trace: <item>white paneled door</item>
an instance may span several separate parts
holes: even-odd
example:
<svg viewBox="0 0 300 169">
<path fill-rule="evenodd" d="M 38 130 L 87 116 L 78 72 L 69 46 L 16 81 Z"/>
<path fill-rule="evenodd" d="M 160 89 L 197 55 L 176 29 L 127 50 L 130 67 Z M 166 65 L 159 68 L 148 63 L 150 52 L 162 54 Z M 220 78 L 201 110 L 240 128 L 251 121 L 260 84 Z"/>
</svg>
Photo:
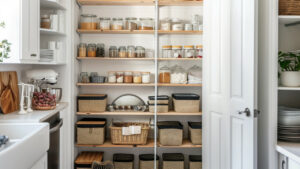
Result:
<svg viewBox="0 0 300 169">
<path fill-rule="evenodd" d="M 204 169 L 257 169 L 257 136 L 256 119 L 254 111 L 256 107 L 256 15 L 256 0 L 206 0 L 204 4 L 204 60 L 203 64 L 204 68 L 203 103 L 203 122 L 204 136 L 203 151 Z"/>
</svg>

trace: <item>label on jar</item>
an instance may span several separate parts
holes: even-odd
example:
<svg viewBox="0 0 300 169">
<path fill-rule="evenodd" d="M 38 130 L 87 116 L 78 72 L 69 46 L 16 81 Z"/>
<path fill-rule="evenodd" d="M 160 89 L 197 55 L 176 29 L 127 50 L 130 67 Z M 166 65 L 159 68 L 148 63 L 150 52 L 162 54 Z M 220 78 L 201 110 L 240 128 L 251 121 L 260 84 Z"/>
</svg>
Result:
<svg viewBox="0 0 300 169">
<path fill-rule="evenodd" d="M 195 55 L 191 52 L 187 52 L 185 57 L 188 58 L 193 58 L 194 56 Z"/>
<path fill-rule="evenodd" d="M 161 26 L 161 30 L 168 31 L 172 30 L 171 29 L 171 24 L 169 23 L 162 23 Z"/>
</svg>

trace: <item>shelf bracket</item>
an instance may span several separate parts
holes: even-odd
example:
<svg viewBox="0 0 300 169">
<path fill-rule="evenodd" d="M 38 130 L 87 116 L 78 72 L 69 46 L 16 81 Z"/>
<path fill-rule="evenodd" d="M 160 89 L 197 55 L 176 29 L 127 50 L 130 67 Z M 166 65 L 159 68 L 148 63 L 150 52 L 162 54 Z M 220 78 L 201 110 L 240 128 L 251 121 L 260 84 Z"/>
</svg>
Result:
<svg viewBox="0 0 300 169">
<path fill-rule="evenodd" d="M 288 23 L 290 24 L 285 24 L 285 27 L 289 27 L 293 26 L 300 25 L 300 21 L 296 21 L 298 22 Z"/>
</svg>

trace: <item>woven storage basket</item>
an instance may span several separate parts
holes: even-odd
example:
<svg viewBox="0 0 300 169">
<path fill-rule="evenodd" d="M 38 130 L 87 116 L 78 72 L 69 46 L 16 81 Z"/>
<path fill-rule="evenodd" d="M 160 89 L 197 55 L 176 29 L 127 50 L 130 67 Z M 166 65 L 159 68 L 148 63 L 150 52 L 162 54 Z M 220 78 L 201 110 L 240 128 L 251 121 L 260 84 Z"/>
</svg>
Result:
<svg viewBox="0 0 300 169">
<path fill-rule="evenodd" d="M 134 167 L 134 155 L 132 154 L 115 154 L 113 155 L 114 169 L 133 169 Z"/>
<path fill-rule="evenodd" d="M 142 145 L 147 144 L 147 139 L 150 127 L 150 123 L 131 122 L 112 122 L 111 127 L 110 125 L 111 140 L 112 144 L 131 145 Z M 128 127 L 130 126 L 141 126 L 141 134 L 127 135 L 123 135 L 122 132 L 122 127 Z"/>
<path fill-rule="evenodd" d="M 140 155 L 139 156 L 139 169 L 154 169 L 154 156 L 155 158 L 154 154 L 142 154 Z M 160 156 L 156 155 L 156 162 L 155 164 L 157 169 L 159 168 L 159 157 Z"/>
<path fill-rule="evenodd" d="M 282 15 L 300 15 L 300 0 L 279 0 L 279 14 Z"/>
<path fill-rule="evenodd" d="M 184 169 L 184 155 L 181 153 L 164 153 L 162 154 L 163 158 L 163 165 L 162 169 Z"/>
<path fill-rule="evenodd" d="M 189 158 L 189 169 L 202 169 L 202 156 L 200 155 L 190 155 Z"/>
</svg>

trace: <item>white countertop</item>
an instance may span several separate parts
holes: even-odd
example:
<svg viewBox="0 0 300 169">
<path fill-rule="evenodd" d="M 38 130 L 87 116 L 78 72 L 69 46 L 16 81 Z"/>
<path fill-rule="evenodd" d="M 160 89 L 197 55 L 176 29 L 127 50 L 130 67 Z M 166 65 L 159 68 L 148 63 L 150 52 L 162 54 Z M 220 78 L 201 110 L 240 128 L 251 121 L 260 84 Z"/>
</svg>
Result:
<svg viewBox="0 0 300 169">
<path fill-rule="evenodd" d="M 280 153 L 297 162 L 300 163 L 300 143 L 296 143 L 282 142 L 278 142 L 276 148 L 276 150 Z"/>
<path fill-rule="evenodd" d="M 43 121 L 54 114 L 66 108 L 68 104 L 64 102 L 60 102 L 56 107 L 57 108 L 53 110 L 41 111 L 35 111 L 25 114 L 22 115 L 17 112 L 7 114 L 3 115 L 0 115 L 0 123 L 4 123 L 5 122 L 9 123 L 16 122 L 26 122 L 24 123 L 31 122 L 41 122 Z"/>
</svg>

